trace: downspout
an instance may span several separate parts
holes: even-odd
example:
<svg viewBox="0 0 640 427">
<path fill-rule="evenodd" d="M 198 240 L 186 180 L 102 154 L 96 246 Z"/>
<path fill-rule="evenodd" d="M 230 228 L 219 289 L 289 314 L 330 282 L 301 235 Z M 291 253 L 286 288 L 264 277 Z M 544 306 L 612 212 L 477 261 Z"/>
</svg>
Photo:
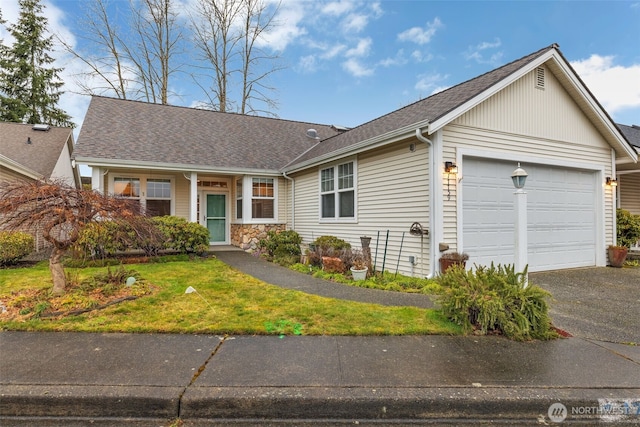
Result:
<svg viewBox="0 0 640 427">
<path fill-rule="evenodd" d="M 284 178 L 290 181 L 291 183 L 291 229 L 295 231 L 295 204 L 294 206 L 295 200 L 295 180 L 287 175 L 284 171 L 282 173 Z"/>
<path fill-rule="evenodd" d="M 416 137 L 419 141 L 428 145 L 429 162 L 431 163 L 429 170 L 430 177 L 429 182 L 429 221 L 430 261 L 429 259 L 430 270 L 427 278 L 431 278 L 434 276 L 435 250 L 434 215 L 435 200 L 434 193 L 434 175 L 436 172 L 436 166 L 434 165 L 433 142 L 424 136 L 420 128 L 417 128 L 415 132 Z"/>
</svg>

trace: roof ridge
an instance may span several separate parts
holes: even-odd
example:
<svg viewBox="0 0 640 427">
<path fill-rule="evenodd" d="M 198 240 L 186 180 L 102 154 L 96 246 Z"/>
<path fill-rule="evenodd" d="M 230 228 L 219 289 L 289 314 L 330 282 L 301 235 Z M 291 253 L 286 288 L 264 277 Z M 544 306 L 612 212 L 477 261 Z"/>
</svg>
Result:
<svg viewBox="0 0 640 427">
<path fill-rule="evenodd" d="M 355 127 L 351 128 L 343 133 L 347 133 L 390 115 L 412 107 L 418 104 L 426 101 L 438 95 L 444 95 L 453 90 L 461 86 L 474 81 L 503 69 L 519 61 L 521 61 L 529 57 L 534 58 L 553 48 L 558 49 L 560 45 L 554 43 L 537 51 L 524 56 L 520 58 L 476 76 L 472 78 L 459 83 L 446 89 L 406 105 L 398 109 L 389 112 L 381 116 L 372 119 Z M 337 134 L 323 140 L 324 141 L 340 136 L 342 134 Z"/>
<path fill-rule="evenodd" d="M 154 107 L 163 107 L 184 109 L 192 111 L 199 111 L 211 113 L 249 118 L 272 120 L 285 122 L 324 126 L 331 127 L 333 124 L 317 123 L 306 121 L 286 119 L 278 117 L 271 117 L 245 114 L 234 112 L 225 112 L 200 108 L 177 105 L 152 103 L 140 100 L 125 99 L 101 95 L 92 95 L 92 98 L 99 98 L 112 101 L 136 103 Z"/>
</svg>

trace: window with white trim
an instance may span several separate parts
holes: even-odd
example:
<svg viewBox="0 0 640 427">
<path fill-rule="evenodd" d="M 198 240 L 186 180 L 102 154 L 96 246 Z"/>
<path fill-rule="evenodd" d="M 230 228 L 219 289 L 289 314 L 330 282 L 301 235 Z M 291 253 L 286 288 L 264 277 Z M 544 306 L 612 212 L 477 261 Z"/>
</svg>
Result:
<svg viewBox="0 0 640 427">
<path fill-rule="evenodd" d="M 146 179 L 146 208 L 148 213 L 152 216 L 160 216 L 171 215 L 171 181 L 168 179 Z"/>
<path fill-rule="evenodd" d="M 243 180 L 244 179 L 240 178 L 236 180 L 236 218 L 238 219 L 242 219 L 243 217 Z"/>
<path fill-rule="evenodd" d="M 114 177 L 114 187 L 113 194 L 117 196 L 122 197 L 140 199 L 140 178 L 122 177 Z"/>
<path fill-rule="evenodd" d="M 172 215 L 172 210 L 173 180 L 170 178 L 148 178 L 144 176 L 133 177 L 131 176 L 122 175 L 120 176 L 114 176 L 110 184 L 110 191 L 113 195 L 138 201 L 141 207 L 145 208 L 148 213 L 153 216 L 157 216 Z"/>
<path fill-rule="evenodd" d="M 274 219 L 274 214 L 275 197 L 274 188 L 274 178 L 252 178 L 252 196 L 251 201 L 252 205 L 252 219 Z"/>
<path fill-rule="evenodd" d="M 349 162 L 320 170 L 321 216 L 322 219 L 355 219 L 355 185 L 354 162 Z"/>
</svg>

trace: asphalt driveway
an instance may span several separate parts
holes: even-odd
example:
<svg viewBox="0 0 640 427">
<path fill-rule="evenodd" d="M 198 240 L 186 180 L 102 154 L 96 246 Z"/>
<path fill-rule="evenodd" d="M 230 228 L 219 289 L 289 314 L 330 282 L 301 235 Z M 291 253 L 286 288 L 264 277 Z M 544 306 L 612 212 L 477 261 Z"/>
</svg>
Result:
<svg viewBox="0 0 640 427">
<path fill-rule="evenodd" d="M 577 337 L 620 343 L 634 343 L 640 345 L 640 268 L 622 268 L 600 267 L 533 273 L 529 277 L 530 283 L 535 284 L 551 292 L 552 296 L 550 313 L 555 326 Z"/>
</svg>

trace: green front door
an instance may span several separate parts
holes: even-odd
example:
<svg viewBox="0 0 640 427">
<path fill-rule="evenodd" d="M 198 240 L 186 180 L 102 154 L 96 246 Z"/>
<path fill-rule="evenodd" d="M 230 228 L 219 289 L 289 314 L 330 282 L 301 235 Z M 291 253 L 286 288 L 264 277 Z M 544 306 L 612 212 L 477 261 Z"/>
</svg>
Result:
<svg viewBox="0 0 640 427">
<path fill-rule="evenodd" d="M 206 225 L 209 231 L 210 239 L 210 243 L 222 243 L 226 242 L 226 196 L 222 194 L 206 194 Z"/>
</svg>

